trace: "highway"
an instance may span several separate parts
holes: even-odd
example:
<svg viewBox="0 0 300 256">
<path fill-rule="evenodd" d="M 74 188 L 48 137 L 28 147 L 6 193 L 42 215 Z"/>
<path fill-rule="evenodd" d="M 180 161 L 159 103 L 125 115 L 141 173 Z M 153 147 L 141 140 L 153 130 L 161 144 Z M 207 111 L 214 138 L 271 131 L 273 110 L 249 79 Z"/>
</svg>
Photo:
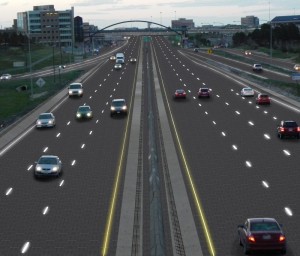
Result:
<svg viewBox="0 0 300 256">
<path fill-rule="evenodd" d="M 151 40 L 133 36 L 120 51 L 124 52 L 126 61 L 121 70 L 113 70 L 114 63 L 106 57 L 92 63 L 94 68 L 83 80 L 84 94 L 83 98 L 68 98 L 66 94 L 48 110 L 55 114 L 57 124 L 55 128 L 36 130 L 33 123 L 0 149 L 0 186 L 2 190 L 1 207 L 0 255 L 201 255 L 239 256 L 244 254 L 238 242 L 237 226 L 250 217 L 274 217 L 281 223 L 286 234 L 288 247 L 286 256 L 296 256 L 299 250 L 300 222 L 296 214 L 300 211 L 299 196 L 299 141 L 294 139 L 279 140 L 275 132 L 280 120 L 296 120 L 299 124 L 299 106 L 279 94 L 270 94 L 272 102 L 270 106 L 257 106 L 254 98 L 242 98 L 239 91 L 249 83 L 204 63 L 201 55 L 175 48 L 164 37 L 152 36 Z M 35 163 L 42 154 L 58 155 L 63 161 L 63 176 L 57 179 L 34 179 L 33 172 Z M 125 116 L 110 118 L 110 101 L 115 98 L 125 98 L 130 112 Z M 74 119 L 78 106 L 85 104 L 91 106 L 94 116 L 92 120 L 79 122 Z M 198 99 L 197 92 L 200 87 L 212 88 L 212 97 L 208 99 Z M 173 96 L 176 89 L 182 89 L 187 91 L 187 100 L 174 100 Z M 131 56 L 138 58 L 137 64 L 127 61 Z M 253 84 L 256 94 L 263 90 Z M 277 79 L 279 75 L 271 74 L 272 78 Z M 0 135 L 0 143 L 4 136 Z"/>
</svg>

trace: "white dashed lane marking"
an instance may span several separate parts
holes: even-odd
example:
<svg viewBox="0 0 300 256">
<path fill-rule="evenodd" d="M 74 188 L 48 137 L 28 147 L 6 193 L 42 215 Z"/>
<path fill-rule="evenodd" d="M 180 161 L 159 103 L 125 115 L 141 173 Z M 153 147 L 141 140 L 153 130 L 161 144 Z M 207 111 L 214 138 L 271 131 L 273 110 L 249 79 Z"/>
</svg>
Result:
<svg viewBox="0 0 300 256">
<path fill-rule="evenodd" d="M 10 195 L 12 193 L 13 189 L 12 187 L 11 187 L 7 189 L 5 195 L 6 193 L 6 196 Z"/>
</svg>

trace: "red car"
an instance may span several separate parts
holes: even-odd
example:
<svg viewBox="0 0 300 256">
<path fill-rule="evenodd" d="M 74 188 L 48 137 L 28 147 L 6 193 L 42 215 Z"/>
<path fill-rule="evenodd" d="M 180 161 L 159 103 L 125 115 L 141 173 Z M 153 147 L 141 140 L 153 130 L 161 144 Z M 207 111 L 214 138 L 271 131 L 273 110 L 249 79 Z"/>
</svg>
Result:
<svg viewBox="0 0 300 256">
<path fill-rule="evenodd" d="M 211 90 L 208 88 L 200 88 L 198 92 L 198 98 L 205 97 L 210 98 L 211 95 L 210 94 Z"/>
<path fill-rule="evenodd" d="M 186 92 L 182 89 L 178 89 L 175 91 L 174 98 L 177 99 L 185 99 L 186 97 Z"/>
<path fill-rule="evenodd" d="M 270 97 L 266 94 L 258 94 L 257 98 L 256 99 L 256 104 L 260 105 L 261 104 L 265 104 L 270 105 L 271 101 L 270 102 Z"/>
<path fill-rule="evenodd" d="M 299 139 L 300 139 L 300 128 L 296 122 L 294 121 L 281 121 L 278 127 L 277 128 L 277 133 L 279 138 L 282 139 L 285 137 L 290 136 L 295 137 Z"/>
<path fill-rule="evenodd" d="M 279 251 L 282 255 L 286 254 L 286 238 L 283 232 L 281 227 L 278 223 L 274 218 L 250 218 L 246 220 L 245 225 L 238 225 L 239 244 L 243 247 L 244 254 L 248 255 L 252 252 L 257 251 Z"/>
</svg>

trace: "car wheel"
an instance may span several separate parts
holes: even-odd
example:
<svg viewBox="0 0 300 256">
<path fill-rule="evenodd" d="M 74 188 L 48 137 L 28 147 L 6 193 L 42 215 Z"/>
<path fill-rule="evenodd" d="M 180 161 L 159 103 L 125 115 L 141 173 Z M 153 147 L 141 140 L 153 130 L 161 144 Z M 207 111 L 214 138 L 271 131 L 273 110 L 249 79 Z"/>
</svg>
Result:
<svg viewBox="0 0 300 256">
<path fill-rule="evenodd" d="M 286 249 L 283 249 L 283 251 L 282 249 L 280 253 L 283 255 L 287 254 L 286 253 Z"/>
<path fill-rule="evenodd" d="M 279 138 L 282 139 L 284 138 L 284 135 L 283 134 L 279 134 Z"/>
<path fill-rule="evenodd" d="M 242 246 L 243 246 L 240 236 L 239 238 L 239 245 Z"/>
<path fill-rule="evenodd" d="M 249 255 L 250 253 L 250 251 L 245 245 L 243 251 L 245 255 Z"/>
</svg>

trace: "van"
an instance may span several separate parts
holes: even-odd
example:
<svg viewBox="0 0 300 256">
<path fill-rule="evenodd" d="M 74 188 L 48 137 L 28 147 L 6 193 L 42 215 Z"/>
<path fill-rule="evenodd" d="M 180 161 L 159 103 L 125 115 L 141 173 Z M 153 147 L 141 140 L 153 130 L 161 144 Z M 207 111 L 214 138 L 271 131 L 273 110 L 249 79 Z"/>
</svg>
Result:
<svg viewBox="0 0 300 256">
<path fill-rule="evenodd" d="M 117 53 L 116 56 L 116 63 L 124 64 L 125 62 L 125 57 L 123 53 Z"/>
</svg>

